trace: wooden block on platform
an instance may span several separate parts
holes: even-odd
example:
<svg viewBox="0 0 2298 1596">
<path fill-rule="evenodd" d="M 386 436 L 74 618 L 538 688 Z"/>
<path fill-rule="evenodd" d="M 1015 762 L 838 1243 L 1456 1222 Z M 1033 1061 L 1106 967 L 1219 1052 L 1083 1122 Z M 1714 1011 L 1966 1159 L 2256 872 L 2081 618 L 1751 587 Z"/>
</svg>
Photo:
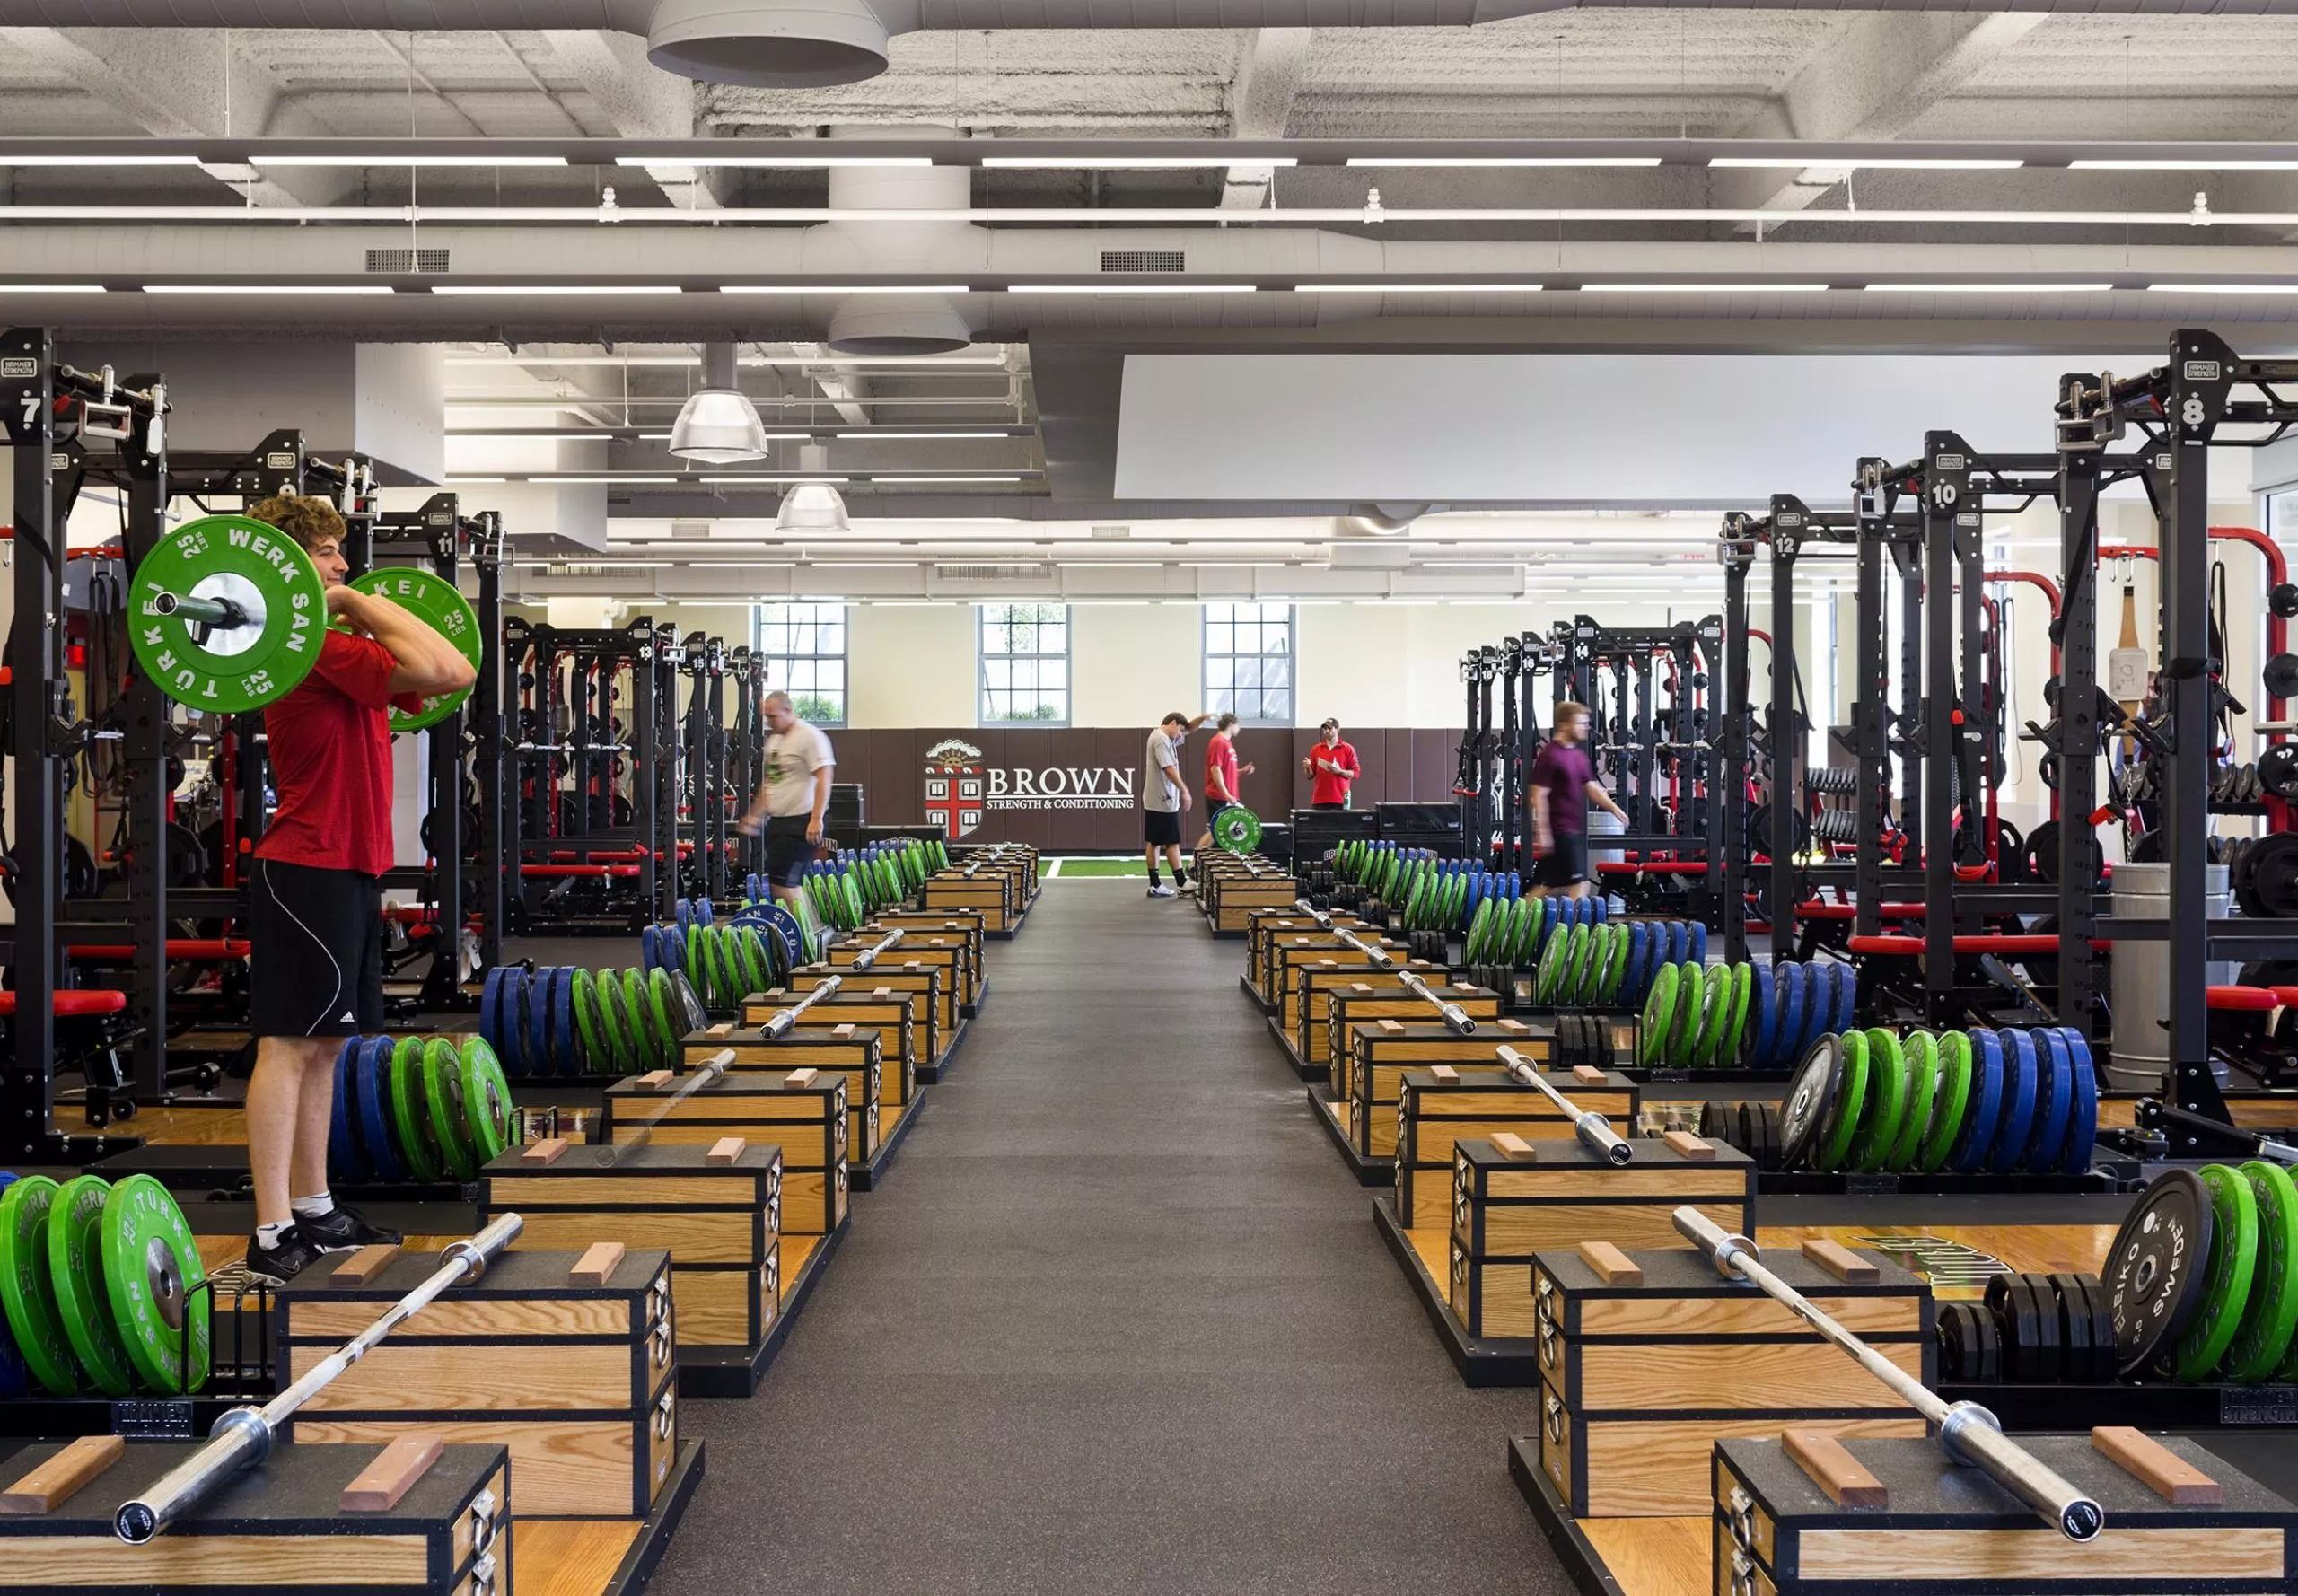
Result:
<svg viewBox="0 0 2298 1596">
<path fill-rule="evenodd" d="M 44 1515 L 54 1511 L 120 1459 L 126 1449 L 125 1440 L 114 1434 L 76 1438 L 0 1490 L 0 1515 Z"/>
<path fill-rule="evenodd" d="M 369 1283 L 398 1257 L 402 1250 L 399 1243 L 364 1246 L 342 1259 L 329 1273 L 329 1281 L 340 1285 L 364 1285 Z"/>
<path fill-rule="evenodd" d="M 738 1136 L 724 1136 L 712 1143 L 706 1154 L 706 1162 L 712 1165 L 732 1165 L 739 1160 L 747 1144 L 744 1138 Z"/>
<path fill-rule="evenodd" d="M 1440 1064 L 1432 1066 L 1429 1072 L 1433 1078 L 1440 1083 L 1456 1083 L 1460 1078 L 1459 1071 L 1452 1065 Z M 1382 1022 L 1383 1025 L 1391 1025 L 1394 1022 Z"/>
<path fill-rule="evenodd" d="M 1810 1429 L 1792 1428 L 1782 1431 L 1781 1439 L 1785 1452 L 1840 1507 L 1877 1508 L 1889 1505 L 1889 1490 L 1833 1435 Z"/>
<path fill-rule="evenodd" d="M 522 1163 L 532 1165 L 548 1165 L 565 1154 L 570 1144 L 569 1140 L 563 1136 L 552 1136 L 527 1145 L 521 1150 L 519 1157 Z"/>
<path fill-rule="evenodd" d="M 1679 1130 L 1672 1130 L 1663 1133 L 1662 1140 L 1686 1160 L 1694 1161 L 1712 1160 L 1715 1156 L 1715 1147 L 1713 1144 L 1688 1132 Z"/>
<path fill-rule="evenodd" d="M 1592 1241 L 1581 1243 L 1578 1249 L 1579 1257 L 1606 1285 L 1640 1285 L 1645 1282 L 1642 1268 L 1617 1247 L 1609 1241 Z"/>
<path fill-rule="evenodd" d="M 569 1281 L 579 1285 L 602 1286 L 607 1284 L 627 1256 L 626 1245 L 618 1241 L 601 1241 L 592 1245 L 580 1255 L 569 1271 Z"/>
<path fill-rule="evenodd" d="M 1513 1162 L 1522 1163 L 1535 1162 L 1538 1156 L 1534 1145 L 1514 1133 L 1504 1131 L 1494 1135 L 1490 1139 L 1493 1148 L 1503 1157 Z"/>
<path fill-rule="evenodd" d="M 810 1086 L 819 1078 L 819 1070 L 811 1066 L 806 1066 L 790 1072 L 785 1078 L 787 1084 L 795 1087 Z"/>
<path fill-rule="evenodd" d="M 2091 1432 L 2092 1446 L 2162 1497 L 2176 1505 L 2216 1506 L 2223 1503 L 2223 1491 L 2219 1483 L 2190 1461 L 2131 1426 L 2098 1426 Z"/>
<path fill-rule="evenodd" d="M 1803 1241 L 1801 1250 L 1804 1257 L 1826 1270 L 1838 1280 L 1854 1284 L 1872 1284 L 1878 1280 L 1880 1273 L 1878 1266 L 1830 1239 L 1816 1238 Z"/>
<path fill-rule="evenodd" d="M 413 1432 L 393 1439 L 339 1494 L 338 1504 L 345 1513 L 376 1513 L 390 1511 L 442 1456 L 444 1441 L 434 1432 Z"/>
<path fill-rule="evenodd" d="M 668 1085 L 674 1079 L 673 1073 L 667 1069 L 654 1069 L 634 1077 L 633 1083 L 639 1090 L 649 1092 L 658 1091 Z"/>
<path fill-rule="evenodd" d="M 1583 1083 L 1601 1084 L 1608 1080 L 1607 1072 L 1593 1065 L 1581 1065 L 1574 1067 L 1571 1073 L 1574 1081 Z"/>
</svg>

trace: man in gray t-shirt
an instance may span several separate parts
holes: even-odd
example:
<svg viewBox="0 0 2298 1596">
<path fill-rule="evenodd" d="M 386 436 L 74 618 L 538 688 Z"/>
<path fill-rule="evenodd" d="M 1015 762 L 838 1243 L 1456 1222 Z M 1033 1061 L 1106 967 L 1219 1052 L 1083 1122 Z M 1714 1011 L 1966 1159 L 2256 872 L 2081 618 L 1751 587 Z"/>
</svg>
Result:
<svg viewBox="0 0 2298 1596">
<path fill-rule="evenodd" d="M 1178 767 L 1178 749 L 1190 731 L 1204 723 L 1208 715 L 1188 716 L 1177 711 L 1167 715 L 1147 737 L 1140 791 L 1145 823 L 1145 855 L 1150 883 L 1147 897 L 1170 898 L 1188 886 L 1180 859 L 1180 813 L 1191 804 L 1190 791 Z M 1172 868 L 1176 887 L 1162 884 L 1157 855 L 1161 846 Z"/>
</svg>

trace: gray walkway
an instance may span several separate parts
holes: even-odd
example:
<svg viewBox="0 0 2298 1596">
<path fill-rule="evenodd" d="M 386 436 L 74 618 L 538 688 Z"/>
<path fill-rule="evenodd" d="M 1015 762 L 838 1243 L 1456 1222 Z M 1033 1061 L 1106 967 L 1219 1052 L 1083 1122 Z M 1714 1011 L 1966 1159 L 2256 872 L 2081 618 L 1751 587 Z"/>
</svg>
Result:
<svg viewBox="0 0 2298 1596">
<path fill-rule="evenodd" d="M 1505 1438 L 1533 1429 L 1531 1395 L 1464 1390 L 1371 1223 L 1368 1197 L 1343 1170 L 1238 986 L 1241 944 L 1210 940 L 1187 900 L 1147 902 L 1139 881 L 1050 881 L 1017 941 L 990 945 L 991 991 L 947 1084 L 935 1087 L 881 1190 L 858 1196 L 853 1230 L 756 1398 L 687 1404 L 684 1428 L 707 1441 L 707 1476 L 651 1589 L 658 1596 L 730 1596 L 750 1592 L 1100 1593 L 1504 1592 L 1530 1596 L 1568 1589 L 1506 1473 Z"/>
</svg>

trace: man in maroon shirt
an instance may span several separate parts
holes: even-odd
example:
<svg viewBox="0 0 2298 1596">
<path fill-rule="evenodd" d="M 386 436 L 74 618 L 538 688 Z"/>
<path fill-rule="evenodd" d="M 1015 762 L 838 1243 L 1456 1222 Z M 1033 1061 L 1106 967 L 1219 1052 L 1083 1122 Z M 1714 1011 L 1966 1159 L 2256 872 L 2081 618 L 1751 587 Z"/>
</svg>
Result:
<svg viewBox="0 0 2298 1596">
<path fill-rule="evenodd" d="M 1593 802 L 1625 822 L 1626 817 L 1596 778 L 1584 745 L 1589 720 L 1587 707 L 1570 700 L 1556 706 L 1553 734 L 1536 757 L 1527 782 L 1527 801 L 1531 812 L 1533 845 L 1539 857 L 1534 892 L 1556 890 L 1571 899 L 1586 896 L 1590 873 L 1587 832 L 1587 806 Z"/>
<path fill-rule="evenodd" d="M 332 1200 L 326 1165 L 336 1057 L 345 1037 L 382 1030 L 379 876 L 392 864 L 390 706 L 417 710 L 424 697 L 457 691 L 473 683 L 473 668 L 443 636 L 398 603 L 345 586 L 344 522 L 326 498 L 280 495 L 259 502 L 248 513 L 277 528 L 309 554 L 322 580 L 326 613 L 351 629 L 323 629 L 318 662 L 303 683 L 266 709 L 268 759 L 277 805 L 254 852 L 250 875 L 251 1028 L 259 1041 L 246 1107 L 258 1225 L 245 1261 L 257 1278 L 282 1284 L 322 1254 L 401 1239 Z"/>
</svg>

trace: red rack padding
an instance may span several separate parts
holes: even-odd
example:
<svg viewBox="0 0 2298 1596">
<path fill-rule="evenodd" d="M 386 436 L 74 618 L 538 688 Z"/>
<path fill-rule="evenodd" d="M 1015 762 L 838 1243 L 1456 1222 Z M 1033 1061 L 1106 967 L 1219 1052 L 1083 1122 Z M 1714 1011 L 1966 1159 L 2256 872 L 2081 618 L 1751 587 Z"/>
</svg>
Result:
<svg viewBox="0 0 2298 1596">
<path fill-rule="evenodd" d="M 584 855 L 589 862 L 595 863 L 642 861 L 648 856 L 648 849 L 634 847 L 621 850 L 601 850 L 591 851 Z"/>
<path fill-rule="evenodd" d="M 636 877 L 641 870 L 636 865 L 547 864 L 522 864 L 520 868 L 522 876 L 546 877 Z"/>
<path fill-rule="evenodd" d="M 2206 988 L 2206 1006 L 2213 1011 L 2266 1012 L 2281 1005 L 2276 991 L 2270 988 L 2237 986 L 2213 986 Z"/>
<path fill-rule="evenodd" d="M 1630 875 L 1642 873 L 1670 873 L 1683 874 L 1706 874 L 1710 867 L 1703 861 L 1661 860 L 1648 863 L 1621 862 L 1599 862 L 1594 868 L 1599 874 Z"/>
<path fill-rule="evenodd" d="M 121 991 L 99 989 L 74 989 L 56 992 L 53 995 L 53 1012 L 59 1018 L 86 1017 L 122 1013 L 127 1005 L 127 995 Z M 0 992 L 0 1019 L 16 1013 L 18 994 L 13 991 Z"/>
<path fill-rule="evenodd" d="M 165 958 L 186 962 L 217 962 L 249 957 L 252 944 L 247 939 L 169 939 L 164 945 Z M 123 960 L 132 958 L 135 951 L 131 944 L 67 944 L 65 950 L 67 958 L 94 960 Z"/>
<path fill-rule="evenodd" d="M 1959 954 L 1997 953 L 2013 955 L 2045 955 L 2057 952 L 2060 940 L 2054 934 L 1961 934 L 1952 938 L 1952 951 Z M 1899 935 L 1852 936 L 1847 943 L 1851 953 L 1876 956 L 1921 956 L 1926 950 L 1922 937 Z"/>
</svg>

